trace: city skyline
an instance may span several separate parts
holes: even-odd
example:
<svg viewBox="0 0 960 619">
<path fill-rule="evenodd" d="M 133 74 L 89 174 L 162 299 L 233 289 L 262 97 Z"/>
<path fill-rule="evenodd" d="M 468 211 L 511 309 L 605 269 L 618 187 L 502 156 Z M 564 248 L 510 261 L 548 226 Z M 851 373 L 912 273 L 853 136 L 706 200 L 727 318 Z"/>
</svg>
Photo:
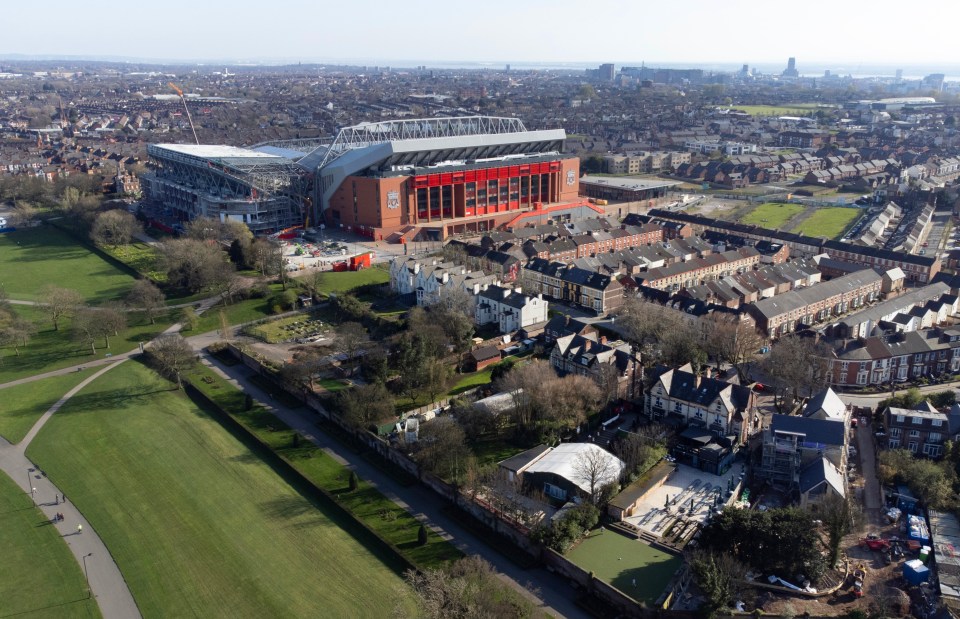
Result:
<svg viewBox="0 0 960 619">
<path fill-rule="evenodd" d="M 92 0 L 83 11 L 97 16 L 93 32 L 74 21 L 48 19 L 62 2 L 42 6 L 19 4 L 7 8 L 8 24 L 25 26 L 11 28 L 0 46 L 0 57 L 74 58 L 174 62 L 285 64 L 298 62 L 342 64 L 453 65 L 464 64 L 573 65 L 577 68 L 600 62 L 640 64 L 786 65 L 787 57 L 796 57 L 800 74 L 811 74 L 813 66 L 858 73 L 858 67 L 918 66 L 927 71 L 949 72 L 960 60 L 954 53 L 949 26 L 960 12 L 953 4 L 938 1 L 941 19 L 896 22 L 898 41 L 923 41 L 923 46 L 880 44 L 868 33 L 889 31 L 889 10 L 864 11 L 858 6 L 811 0 L 800 10 L 773 15 L 741 0 L 726 4 L 721 12 L 705 0 L 684 3 L 682 13 L 672 5 L 634 6 L 603 0 L 588 7 L 566 0 L 545 4 L 518 5 L 501 0 L 490 0 L 472 17 L 433 0 L 416 0 L 398 5 L 365 1 L 319 6 L 289 0 L 276 0 L 267 12 L 261 3 L 240 0 L 225 7 L 169 0 L 161 10 L 138 16 L 118 11 L 114 3 Z"/>
</svg>

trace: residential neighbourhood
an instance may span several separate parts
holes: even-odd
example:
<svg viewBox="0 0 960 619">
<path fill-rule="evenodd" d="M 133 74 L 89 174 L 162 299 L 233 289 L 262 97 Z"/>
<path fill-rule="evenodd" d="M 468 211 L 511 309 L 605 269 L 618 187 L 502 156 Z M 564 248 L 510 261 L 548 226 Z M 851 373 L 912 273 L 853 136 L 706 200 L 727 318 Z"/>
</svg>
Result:
<svg viewBox="0 0 960 619">
<path fill-rule="evenodd" d="M 801 57 L 785 56 L 775 64 L 730 69 L 620 64 L 415 67 L 304 61 L 287 64 L 43 60 L 0 55 L 0 499 L 9 568 L 0 579 L 0 616 L 515 617 L 804 616 L 945 618 L 959 613 L 960 475 L 960 83 L 934 66 L 922 75 L 808 72 Z"/>
</svg>

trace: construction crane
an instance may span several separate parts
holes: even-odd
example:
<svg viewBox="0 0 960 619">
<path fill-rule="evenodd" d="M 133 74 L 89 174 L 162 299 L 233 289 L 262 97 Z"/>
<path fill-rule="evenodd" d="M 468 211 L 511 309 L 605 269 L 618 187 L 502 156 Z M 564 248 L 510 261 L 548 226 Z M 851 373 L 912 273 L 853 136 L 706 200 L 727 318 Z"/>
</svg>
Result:
<svg viewBox="0 0 960 619">
<path fill-rule="evenodd" d="M 185 109 L 188 120 L 190 126 L 197 145 L 199 145 L 199 141 L 195 130 L 189 110 L 186 103 L 183 91 L 177 86 L 171 82 L 168 82 L 168 85 L 177 93 L 181 100 Z"/>
</svg>

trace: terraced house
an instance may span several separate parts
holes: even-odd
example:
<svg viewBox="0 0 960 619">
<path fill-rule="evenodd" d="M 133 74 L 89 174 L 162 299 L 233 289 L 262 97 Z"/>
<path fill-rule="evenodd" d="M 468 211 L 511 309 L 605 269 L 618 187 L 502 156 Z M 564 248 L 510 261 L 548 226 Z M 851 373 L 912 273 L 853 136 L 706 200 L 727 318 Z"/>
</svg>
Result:
<svg viewBox="0 0 960 619">
<path fill-rule="evenodd" d="M 595 272 L 557 262 L 552 262 L 539 258 L 532 258 L 523 269 L 523 282 L 529 293 L 542 295 L 591 309 L 601 315 L 615 310 L 622 306 L 624 299 L 623 287 L 613 275 Z"/>
</svg>

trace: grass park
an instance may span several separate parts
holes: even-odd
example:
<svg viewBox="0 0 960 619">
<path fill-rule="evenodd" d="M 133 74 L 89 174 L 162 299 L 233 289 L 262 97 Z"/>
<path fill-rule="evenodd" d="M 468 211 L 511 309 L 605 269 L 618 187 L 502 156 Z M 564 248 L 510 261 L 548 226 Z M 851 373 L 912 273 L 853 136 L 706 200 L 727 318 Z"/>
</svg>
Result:
<svg viewBox="0 0 960 619">
<path fill-rule="evenodd" d="M 45 378 L 40 380 L 0 389 L 0 400 L 4 403 L 0 409 L 0 435 L 9 442 L 14 444 L 20 442 L 41 416 L 44 413 L 69 391 L 101 368 L 89 368 L 82 371 Z"/>
<path fill-rule="evenodd" d="M 403 615 L 412 613 L 412 600 L 400 589 L 401 578 L 374 549 L 348 533 L 350 523 L 322 503 L 306 498 L 242 441 L 181 392 L 136 361 L 126 361 L 110 370 L 71 399 L 46 425 L 28 449 L 28 454 L 84 513 L 110 549 L 144 616 L 386 616 L 399 604 Z"/>
<path fill-rule="evenodd" d="M 81 244 L 68 233 L 51 226 L 42 226 L 0 235 L 0 283 L 12 299 L 36 301 L 43 286 L 49 284 L 75 290 L 81 294 L 86 301 L 95 304 L 122 299 L 127 293 L 134 280 L 133 275 L 111 264 Z"/>
<path fill-rule="evenodd" d="M 831 239 L 841 238 L 846 230 L 851 226 L 862 213 L 860 209 L 843 207 L 823 207 L 817 209 L 808 217 L 791 231 L 800 234 Z"/>
<path fill-rule="evenodd" d="M 745 224 L 758 226 L 770 229 L 784 229 L 787 223 L 795 217 L 804 212 L 805 206 L 797 204 L 771 203 L 763 203 L 758 206 L 741 218 L 740 222 Z"/>
<path fill-rule="evenodd" d="M 28 493 L 24 492 L 5 475 L 0 474 L 0 546 L 3 550 L 3 576 L 0 580 L 0 614 L 4 617 L 54 618 L 75 619 L 101 617 L 96 600 L 88 596 L 83 572 L 55 527 L 51 525 L 42 512 L 34 506 Z"/>
<path fill-rule="evenodd" d="M 566 557 L 586 572 L 592 572 L 601 580 L 608 583 L 638 601 L 651 606 L 664 591 L 672 577 L 682 564 L 682 558 L 651 546 L 638 540 L 633 540 L 609 530 L 604 532 L 595 531 L 568 552 Z"/>
<path fill-rule="evenodd" d="M 745 112 L 753 116 L 782 116 L 786 115 L 795 116 L 805 116 L 817 110 L 819 104 L 813 103 L 799 103 L 779 106 L 777 105 L 735 105 L 733 109 Z"/>
</svg>

